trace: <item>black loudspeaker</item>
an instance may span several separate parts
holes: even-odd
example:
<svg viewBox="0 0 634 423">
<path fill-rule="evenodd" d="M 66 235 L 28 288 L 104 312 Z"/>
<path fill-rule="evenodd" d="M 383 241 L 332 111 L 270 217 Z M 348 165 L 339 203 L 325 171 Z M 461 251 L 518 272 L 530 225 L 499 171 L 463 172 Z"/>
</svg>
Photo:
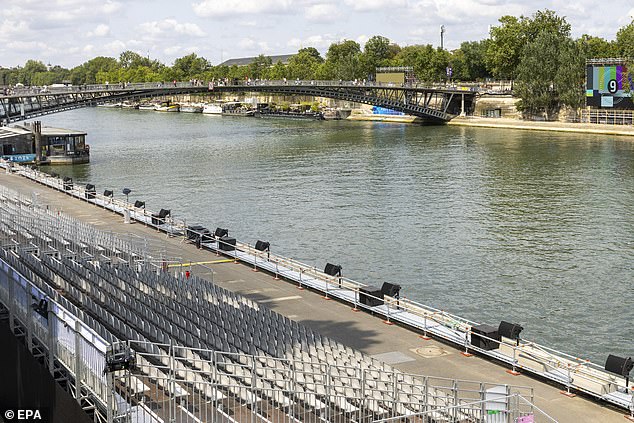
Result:
<svg viewBox="0 0 634 423">
<path fill-rule="evenodd" d="M 64 177 L 63 182 L 63 189 L 66 190 L 71 190 L 73 187 L 73 182 L 72 178 L 68 177 Z"/>
<path fill-rule="evenodd" d="M 377 306 L 383 304 L 383 296 L 380 288 L 373 286 L 367 286 L 359 289 L 359 302 L 368 306 Z"/>
<path fill-rule="evenodd" d="M 499 343 L 489 339 L 484 338 L 478 335 L 482 335 L 488 338 L 491 338 L 497 341 L 500 341 L 500 336 L 497 329 L 489 325 L 481 324 L 483 325 L 473 326 L 471 329 L 472 332 L 471 337 L 471 345 L 486 350 L 493 350 L 499 348 Z"/>
<path fill-rule="evenodd" d="M 401 286 L 397 284 L 393 284 L 386 282 L 384 282 L 381 289 L 382 294 L 395 298 L 399 298 L 399 294 L 401 287 Z"/>
<path fill-rule="evenodd" d="M 161 225 L 165 223 L 165 219 L 171 214 L 171 211 L 167 209 L 161 209 L 159 213 L 157 214 L 152 214 L 151 219 L 153 225 Z"/>
<path fill-rule="evenodd" d="M 219 228 L 219 227 L 215 229 L 214 236 L 220 238 L 226 236 L 228 236 L 228 229 Z"/>
<path fill-rule="evenodd" d="M 336 265 L 329 263 L 327 263 L 325 267 L 324 273 L 325 273 L 331 276 L 341 276 L 342 265 Z"/>
<path fill-rule="evenodd" d="M 136 200 L 134 204 L 134 207 L 137 208 L 145 208 L 145 202 L 138 200 Z"/>
<path fill-rule="evenodd" d="M 85 198 L 88 199 L 95 198 L 96 194 L 96 190 L 94 185 L 90 184 L 87 184 L 85 188 Z"/>
<path fill-rule="evenodd" d="M 270 247 L 270 243 L 268 242 L 258 240 L 255 245 L 255 249 L 259 251 L 264 251 L 269 249 Z"/>
<path fill-rule="evenodd" d="M 104 190 L 103 196 L 104 195 L 106 197 L 113 197 L 114 194 L 112 190 Z"/>
<path fill-rule="evenodd" d="M 631 371 L 634 367 L 631 357 L 625 358 L 620 357 L 610 354 L 606 360 L 605 369 L 610 372 L 615 373 L 624 377 L 628 377 Z"/>
<path fill-rule="evenodd" d="M 237 239 L 226 236 L 224 236 L 219 239 L 219 249 L 223 251 L 231 251 L 235 250 L 236 240 Z"/>
<path fill-rule="evenodd" d="M 501 321 L 500 326 L 499 324 L 498 332 L 501 337 L 504 337 L 518 340 L 520 333 L 523 329 L 523 327 L 517 324 L 510 323 L 505 321 Z"/>
<path fill-rule="evenodd" d="M 203 231 L 207 231 L 208 232 L 205 228 L 199 225 L 194 225 L 192 226 L 188 226 L 186 233 L 187 235 L 187 239 L 190 240 L 194 240 L 202 235 Z"/>
</svg>

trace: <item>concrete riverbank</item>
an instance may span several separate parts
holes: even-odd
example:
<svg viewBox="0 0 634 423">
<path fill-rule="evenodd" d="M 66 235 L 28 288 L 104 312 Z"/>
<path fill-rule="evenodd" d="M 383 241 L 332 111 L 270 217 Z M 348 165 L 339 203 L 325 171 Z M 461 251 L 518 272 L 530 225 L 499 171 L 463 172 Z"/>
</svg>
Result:
<svg viewBox="0 0 634 423">
<path fill-rule="evenodd" d="M 543 131 L 608 135 L 613 135 L 634 137 L 634 126 L 622 125 L 612 125 L 581 123 L 550 122 L 544 121 L 528 121 L 516 119 L 498 118 L 462 117 L 456 117 L 447 123 L 447 125 L 454 126 L 463 126 L 508 129 Z"/>
<path fill-rule="evenodd" d="M 498 383 L 530 386 L 535 389 L 535 403 L 560 421 L 623 421 L 623 411 L 616 411 L 579 397 L 569 398 L 559 394 L 559 388 L 550 386 L 525 376 L 512 376 L 506 373 L 504 368 L 477 357 L 463 357 L 458 350 L 438 342 L 421 340 L 417 333 L 395 326 L 384 325 L 381 320 L 364 313 L 353 313 L 348 306 L 334 301 L 325 301 L 318 295 L 305 290 L 299 291 L 294 284 L 273 279 L 271 275 L 260 272 L 252 272 L 250 267 L 228 263 L 213 263 L 218 258 L 210 252 L 196 249 L 193 245 L 183 243 L 181 238 L 169 238 L 164 234 L 139 224 L 124 224 L 122 217 L 84 202 L 74 200 L 63 194 L 34 183 L 14 174 L 1 174 L 0 183 L 30 197 L 35 192 L 40 204 L 45 204 L 106 231 L 114 232 L 128 239 L 146 239 L 149 248 L 185 262 L 208 263 L 194 265 L 191 270 L 198 276 L 211 278 L 213 269 L 213 279 L 216 284 L 246 296 L 345 344 L 381 359 L 404 371 L 423 374 L 472 380 L 494 381 Z"/>
</svg>

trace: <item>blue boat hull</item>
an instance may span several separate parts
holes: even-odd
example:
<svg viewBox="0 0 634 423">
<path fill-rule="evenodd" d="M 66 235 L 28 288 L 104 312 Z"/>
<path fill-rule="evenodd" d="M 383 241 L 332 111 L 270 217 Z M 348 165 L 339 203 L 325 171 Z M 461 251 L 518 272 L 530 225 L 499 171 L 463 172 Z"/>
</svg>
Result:
<svg viewBox="0 0 634 423">
<path fill-rule="evenodd" d="M 2 159 L 17 163 L 27 163 L 34 162 L 36 158 L 36 154 L 16 154 L 14 155 L 5 155 L 1 156 Z"/>
</svg>

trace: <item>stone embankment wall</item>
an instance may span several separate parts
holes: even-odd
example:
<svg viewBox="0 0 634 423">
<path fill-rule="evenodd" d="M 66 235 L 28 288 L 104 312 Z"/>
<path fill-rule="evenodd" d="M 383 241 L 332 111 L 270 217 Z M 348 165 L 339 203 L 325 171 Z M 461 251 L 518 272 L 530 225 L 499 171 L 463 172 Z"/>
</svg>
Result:
<svg viewBox="0 0 634 423">
<path fill-rule="evenodd" d="M 510 95 L 490 95 L 486 94 L 476 98 L 474 116 L 478 117 L 482 116 L 508 118 L 516 119 L 521 118 L 521 114 L 517 109 L 517 103 L 519 99 Z M 497 114 L 498 112 L 500 116 L 491 116 Z"/>
</svg>

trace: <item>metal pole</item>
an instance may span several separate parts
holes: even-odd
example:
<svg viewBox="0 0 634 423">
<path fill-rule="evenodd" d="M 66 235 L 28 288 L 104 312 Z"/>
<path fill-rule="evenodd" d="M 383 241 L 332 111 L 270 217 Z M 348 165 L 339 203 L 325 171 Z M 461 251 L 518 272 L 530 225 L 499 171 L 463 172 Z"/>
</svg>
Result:
<svg viewBox="0 0 634 423">
<path fill-rule="evenodd" d="M 55 321 L 54 323 L 55 316 L 50 299 L 47 297 L 48 305 L 47 315 L 48 319 L 48 337 L 47 341 L 48 345 L 48 366 L 50 374 L 54 377 L 54 364 L 56 348 L 55 329 Z"/>
<path fill-rule="evenodd" d="M 82 378 L 81 363 L 81 320 L 77 319 L 74 326 L 75 336 L 75 379 L 76 399 L 78 403 L 81 403 L 81 382 Z"/>
</svg>

